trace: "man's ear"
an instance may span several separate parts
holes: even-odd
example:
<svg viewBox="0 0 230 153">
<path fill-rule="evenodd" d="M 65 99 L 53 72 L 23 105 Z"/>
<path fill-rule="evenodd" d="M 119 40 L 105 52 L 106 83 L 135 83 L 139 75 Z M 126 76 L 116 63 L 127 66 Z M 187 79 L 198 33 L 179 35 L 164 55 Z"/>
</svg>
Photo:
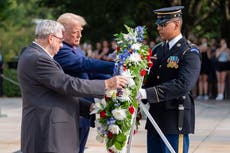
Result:
<svg viewBox="0 0 230 153">
<path fill-rule="evenodd" d="M 50 34 L 47 39 L 48 39 L 48 41 L 50 44 L 53 40 L 53 36 Z"/>
</svg>

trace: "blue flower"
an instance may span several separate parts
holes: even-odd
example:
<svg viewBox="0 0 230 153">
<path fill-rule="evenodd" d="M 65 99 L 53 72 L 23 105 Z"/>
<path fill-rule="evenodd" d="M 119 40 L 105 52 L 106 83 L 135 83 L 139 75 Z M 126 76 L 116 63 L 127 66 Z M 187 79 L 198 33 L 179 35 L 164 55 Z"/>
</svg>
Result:
<svg viewBox="0 0 230 153">
<path fill-rule="evenodd" d="M 107 120 L 107 124 L 110 125 L 115 123 L 117 121 L 115 120 L 117 119 L 111 118 Z"/>
<path fill-rule="evenodd" d="M 138 26 L 135 28 L 135 32 L 137 33 L 137 40 L 138 42 L 142 42 L 144 38 L 144 27 L 140 26 Z"/>
</svg>

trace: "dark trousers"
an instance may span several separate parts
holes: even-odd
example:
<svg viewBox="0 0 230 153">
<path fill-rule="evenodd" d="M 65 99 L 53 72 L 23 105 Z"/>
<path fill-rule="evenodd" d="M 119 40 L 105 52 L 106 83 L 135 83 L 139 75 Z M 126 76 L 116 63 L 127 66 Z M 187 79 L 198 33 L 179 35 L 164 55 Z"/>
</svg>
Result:
<svg viewBox="0 0 230 153">
<path fill-rule="evenodd" d="M 153 134 L 149 132 L 147 132 L 147 153 L 170 153 L 170 152 L 166 145 L 165 145 L 163 141 L 158 134 Z M 167 134 L 165 135 L 167 139 L 171 145 L 174 149 L 176 153 L 178 153 L 178 147 L 179 135 L 175 134 Z M 189 138 L 188 134 L 184 134 L 186 135 L 183 135 L 183 153 L 188 153 L 189 145 Z"/>
<path fill-rule="evenodd" d="M 80 148 L 79 153 L 84 153 L 85 146 L 88 138 L 90 127 L 89 125 L 88 127 L 86 126 L 82 128 L 79 128 L 80 143 Z"/>
</svg>

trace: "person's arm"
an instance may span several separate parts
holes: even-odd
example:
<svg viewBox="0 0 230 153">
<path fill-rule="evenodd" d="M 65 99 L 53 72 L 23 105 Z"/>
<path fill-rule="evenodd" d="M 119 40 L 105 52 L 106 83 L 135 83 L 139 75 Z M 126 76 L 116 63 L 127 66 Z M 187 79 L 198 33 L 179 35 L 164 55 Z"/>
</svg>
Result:
<svg viewBox="0 0 230 153">
<path fill-rule="evenodd" d="M 62 67 L 65 71 L 71 71 L 72 73 L 76 72 L 77 73 L 83 73 L 81 72 L 90 73 L 95 73 L 112 74 L 113 72 L 114 66 L 114 62 L 109 62 L 95 59 L 86 57 L 81 55 L 74 54 L 71 50 L 65 50 L 63 49 L 59 51 L 59 52 L 54 58 Z"/>
<path fill-rule="evenodd" d="M 47 87 L 61 94 L 70 95 L 70 96 L 87 97 L 96 97 L 100 98 L 104 96 L 106 87 L 105 85 L 105 81 L 101 80 L 86 80 L 73 77 L 70 76 L 64 73 L 64 71 L 60 69 L 52 59 L 45 58 L 41 57 L 42 58 L 38 58 L 35 62 L 36 65 L 34 66 L 35 68 L 36 79 L 42 84 Z"/>
<path fill-rule="evenodd" d="M 192 90 L 193 87 L 196 83 L 200 73 L 200 69 L 201 63 L 200 58 L 198 53 L 189 51 L 184 55 L 183 54 L 183 59 L 180 64 L 178 77 L 175 79 L 166 82 L 156 86 L 152 87 L 146 89 L 147 98 L 149 103 L 153 103 L 170 100 L 179 97 L 183 96 Z"/>
</svg>

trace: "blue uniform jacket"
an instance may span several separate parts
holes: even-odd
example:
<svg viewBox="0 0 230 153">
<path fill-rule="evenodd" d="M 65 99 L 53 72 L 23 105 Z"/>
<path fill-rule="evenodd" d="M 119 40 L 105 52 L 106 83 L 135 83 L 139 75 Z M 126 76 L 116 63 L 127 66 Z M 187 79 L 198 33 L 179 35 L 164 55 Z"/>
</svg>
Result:
<svg viewBox="0 0 230 153">
<path fill-rule="evenodd" d="M 145 85 L 147 93 L 148 101 L 150 103 L 150 107 L 149 111 L 161 129 L 165 134 L 186 134 L 194 132 L 195 120 L 195 113 L 194 102 L 190 92 L 195 84 L 199 76 L 200 72 L 200 64 L 201 66 L 199 50 L 194 46 L 189 44 L 185 38 L 182 38 L 172 47 L 165 56 L 164 53 L 165 43 L 162 43 L 153 49 L 153 55 L 152 57 L 154 65 L 151 69 L 150 73 L 148 77 L 146 85 Z M 184 106 L 183 127 L 181 131 L 178 130 L 178 105 L 182 102 Z M 147 119 L 146 129 L 154 133 L 156 133 L 155 129 Z M 184 101 L 180 101 L 181 97 L 185 97 Z"/>
<path fill-rule="evenodd" d="M 73 46 L 73 47 L 63 42 L 63 46 L 59 51 L 54 57 L 54 58 L 62 67 L 65 73 L 66 73 L 72 76 L 84 79 L 105 79 L 110 78 L 113 73 L 114 66 L 114 62 L 109 62 L 90 58 L 86 57 L 83 52 L 79 47 Z M 80 120 L 80 128 L 84 127 L 89 126 L 90 122 L 89 120 L 81 117 Z M 86 97 L 86 99 L 93 101 L 93 98 L 90 97 Z"/>
</svg>

